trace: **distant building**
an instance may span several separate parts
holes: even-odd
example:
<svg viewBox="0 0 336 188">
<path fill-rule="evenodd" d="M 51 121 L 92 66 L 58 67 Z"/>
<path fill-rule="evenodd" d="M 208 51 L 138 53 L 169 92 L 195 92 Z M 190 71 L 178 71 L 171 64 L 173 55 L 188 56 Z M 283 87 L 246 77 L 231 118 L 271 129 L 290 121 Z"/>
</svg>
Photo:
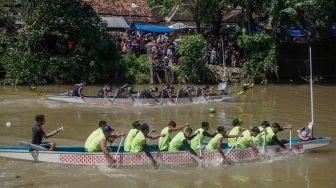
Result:
<svg viewBox="0 0 336 188">
<path fill-rule="evenodd" d="M 147 3 L 147 0 L 84 0 L 82 1 L 87 2 L 92 5 L 93 8 L 100 17 L 107 22 L 109 28 L 128 28 L 125 23 L 129 23 L 140 22 L 153 22 L 155 21 L 153 17 L 150 9 Z"/>
</svg>

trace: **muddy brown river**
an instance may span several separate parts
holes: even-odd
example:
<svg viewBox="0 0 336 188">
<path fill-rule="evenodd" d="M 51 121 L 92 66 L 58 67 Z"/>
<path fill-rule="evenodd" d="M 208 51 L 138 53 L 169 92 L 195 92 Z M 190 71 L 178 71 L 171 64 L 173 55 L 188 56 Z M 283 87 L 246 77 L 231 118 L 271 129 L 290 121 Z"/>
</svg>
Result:
<svg viewBox="0 0 336 188">
<path fill-rule="evenodd" d="M 160 130 L 171 120 L 175 120 L 179 124 L 190 123 L 194 130 L 200 126 L 201 121 L 210 121 L 210 132 L 215 131 L 216 125 L 224 125 L 229 128 L 233 118 L 240 116 L 247 126 L 258 126 L 262 120 L 278 122 L 282 125 L 293 124 L 295 130 L 307 125 L 310 120 L 310 103 L 309 84 L 305 85 L 278 85 L 256 86 L 234 100 L 210 104 L 204 104 L 160 106 L 140 106 L 106 107 L 89 106 L 81 104 L 73 104 L 48 100 L 35 94 L 26 87 L 0 87 L 0 146 L 11 145 L 18 145 L 18 141 L 31 140 L 31 128 L 36 114 L 44 114 L 46 118 L 45 131 L 50 131 L 60 126 L 64 126 L 64 131 L 49 139 L 60 145 L 82 145 L 89 134 L 96 129 L 100 120 L 105 120 L 117 130 L 127 132 L 130 128 L 133 121 L 138 120 L 148 122 L 152 128 Z M 290 155 L 263 161 L 215 167 L 202 168 L 195 166 L 185 166 L 163 167 L 155 169 L 149 166 L 132 168 L 123 167 L 116 169 L 109 168 L 105 166 L 85 166 L 65 165 L 17 160 L 0 158 L 0 187 L 79 187 L 103 187 L 178 188 L 187 187 L 194 188 L 203 187 L 266 188 L 273 187 L 290 188 L 332 188 L 336 187 L 336 154 L 335 143 L 326 147 L 306 152 L 302 154 Z M 336 140 L 336 85 L 316 85 L 314 89 L 315 105 L 315 136 L 328 136 Z M 68 86 L 45 86 L 43 90 L 54 93 L 70 90 Z M 94 94 L 99 87 L 90 86 L 84 89 L 86 94 Z M 283 138 L 289 138 L 289 131 L 283 131 L 279 136 Z M 218 112 L 212 115 L 207 112 L 210 107 L 214 107 Z M 11 127 L 5 126 L 6 122 L 11 122 Z M 113 144 L 118 145 L 119 139 Z"/>
</svg>

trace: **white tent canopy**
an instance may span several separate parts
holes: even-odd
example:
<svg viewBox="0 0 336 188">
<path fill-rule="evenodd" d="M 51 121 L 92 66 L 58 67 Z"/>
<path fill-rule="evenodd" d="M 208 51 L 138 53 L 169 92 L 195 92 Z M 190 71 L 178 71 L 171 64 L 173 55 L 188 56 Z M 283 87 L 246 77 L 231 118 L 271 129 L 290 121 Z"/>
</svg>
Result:
<svg viewBox="0 0 336 188">
<path fill-rule="evenodd" d="M 123 17 L 118 17 L 114 16 L 106 17 L 102 16 L 101 19 L 107 23 L 107 27 L 110 28 L 121 28 L 128 29 L 129 27 L 129 26 Z"/>
<path fill-rule="evenodd" d="M 179 22 L 177 23 L 176 23 L 172 25 L 168 26 L 170 28 L 176 30 L 190 28 L 190 26 L 184 24 L 184 23 Z"/>
</svg>

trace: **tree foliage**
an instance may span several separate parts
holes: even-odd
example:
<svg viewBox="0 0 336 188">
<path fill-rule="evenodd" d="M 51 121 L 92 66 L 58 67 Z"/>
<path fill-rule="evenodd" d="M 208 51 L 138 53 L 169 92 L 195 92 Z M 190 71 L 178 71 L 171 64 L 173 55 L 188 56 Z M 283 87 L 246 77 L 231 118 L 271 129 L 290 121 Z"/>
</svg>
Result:
<svg viewBox="0 0 336 188">
<path fill-rule="evenodd" d="M 247 58 L 246 62 L 243 65 L 243 71 L 246 77 L 254 79 L 259 79 L 262 83 L 267 83 L 269 74 L 276 74 L 278 68 L 275 63 L 276 51 L 276 47 L 272 39 L 271 35 L 263 32 L 250 35 L 241 35 L 238 39 L 238 44 L 241 49 L 245 50 Z"/>
<path fill-rule="evenodd" d="M 122 69 L 125 74 L 123 75 L 124 77 L 124 81 L 126 81 L 130 83 L 143 84 L 148 83 L 149 79 L 148 55 L 140 55 L 138 58 L 135 54 L 131 53 L 127 53 L 122 55 L 121 61 L 122 65 Z"/>
<path fill-rule="evenodd" d="M 106 26 L 97 15 L 90 5 L 79 0 L 40 0 L 35 2 L 33 11 L 29 9 L 24 10 L 33 12 L 23 14 L 30 15 L 25 18 L 25 27 L 22 34 L 18 38 L 18 42 L 14 48 L 8 50 L 6 54 L 2 58 L 6 74 L 5 82 L 11 84 L 35 84 L 59 82 L 63 83 L 74 82 L 83 79 L 92 82 L 99 82 L 114 79 L 114 68 L 119 57 L 119 52 L 112 37 L 108 35 Z M 32 3 L 28 1 L 25 3 Z"/>
<path fill-rule="evenodd" d="M 179 63 L 177 66 L 177 71 L 180 76 L 187 82 L 192 83 L 201 83 L 210 82 L 214 79 L 214 75 L 209 71 L 205 65 L 205 49 L 207 45 L 205 38 L 201 35 L 189 35 L 183 37 L 178 47 L 177 46 L 177 51 L 180 56 Z"/>
</svg>

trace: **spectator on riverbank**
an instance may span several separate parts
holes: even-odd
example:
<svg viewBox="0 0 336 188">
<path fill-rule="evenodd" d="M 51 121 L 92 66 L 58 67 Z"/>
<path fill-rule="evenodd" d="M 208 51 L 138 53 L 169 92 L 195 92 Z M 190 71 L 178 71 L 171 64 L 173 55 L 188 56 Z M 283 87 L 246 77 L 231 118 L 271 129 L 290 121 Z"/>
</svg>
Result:
<svg viewBox="0 0 336 188">
<path fill-rule="evenodd" d="M 116 32 L 111 33 L 119 38 L 120 46 L 121 53 L 126 53 L 130 52 L 138 55 L 146 53 L 148 48 L 151 53 L 151 60 L 155 65 L 160 66 L 167 66 L 172 67 L 178 63 L 178 57 L 176 53 L 176 49 L 179 42 L 183 37 L 178 34 L 172 34 L 164 33 L 166 34 L 150 33 L 137 34 L 134 32 L 130 33 Z M 223 51 L 221 41 L 216 39 L 212 37 L 213 38 L 208 38 L 208 44 L 205 55 L 207 63 L 217 65 L 223 65 Z M 230 42 L 224 41 L 224 61 L 226 66 L 237 67 L 241 65 L 242 58 L 240 54 L 240 51 L 237 46 L 234 42 Z"/>
</svg>

